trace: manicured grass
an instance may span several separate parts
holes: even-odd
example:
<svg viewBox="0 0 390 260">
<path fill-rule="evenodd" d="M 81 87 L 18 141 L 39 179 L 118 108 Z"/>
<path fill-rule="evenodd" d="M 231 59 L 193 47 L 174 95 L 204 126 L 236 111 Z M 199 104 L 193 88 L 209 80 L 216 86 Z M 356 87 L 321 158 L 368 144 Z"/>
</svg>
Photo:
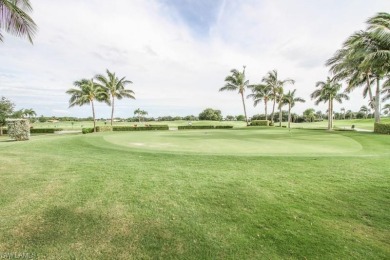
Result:
<svg viewBox="0 0 390 260">
<path fill-rule="evenodd" d="M 28 252 L 36 254 L 39 259 L 125 259 L 140 258 L 225 259 L 390 259 L 390 215 L 389 136 L 368 133 L 342 132 L 329 133 L 321 130 L 294 130 L 290 133 L 284 129 L 269 130 L 250 128 L 234 130 L 190 131 L 110 133 L 64 136 L 55 135 L 33 136 L 32 140 L 24 142 L 8 142 L 4 137 L 0 139 L 0 252 Z M 182 149 L 172 146 L 142 147 L 128 144 L 134 142 L 149 144 L 183 144 Z"/>
</svg>

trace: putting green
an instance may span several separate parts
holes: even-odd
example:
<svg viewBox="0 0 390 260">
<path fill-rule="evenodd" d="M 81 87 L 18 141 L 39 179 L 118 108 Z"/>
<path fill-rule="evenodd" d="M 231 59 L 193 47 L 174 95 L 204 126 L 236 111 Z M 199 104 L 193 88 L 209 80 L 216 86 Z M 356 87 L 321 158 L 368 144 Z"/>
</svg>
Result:
<svg viewBox="0 0 390 260">
<path fill-rule="evenodd" d="M 106 134 L 103 138 L 109 143 L 138 150 L 157 152 L 210 154 L 231 155 L 319 155 L 352 154 L 362 150 L 361 144 L 350 137 L 337 133 L 331 133 L 323 131 L 296 130 L 289 132 L 285 129 L 271 130 L 198 130 L 176 131 L 131 132 L 115 133 Z"/>
</svg>

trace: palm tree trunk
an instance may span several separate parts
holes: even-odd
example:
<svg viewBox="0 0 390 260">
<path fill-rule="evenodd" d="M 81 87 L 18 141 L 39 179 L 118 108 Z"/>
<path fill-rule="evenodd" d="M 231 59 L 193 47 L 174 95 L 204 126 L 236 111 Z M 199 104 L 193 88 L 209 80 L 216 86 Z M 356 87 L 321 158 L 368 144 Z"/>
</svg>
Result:
<svg viewBox="0 0 390 260">
<path fill-rule="evenodd" d="M 329 98 L 328 103 L 328 130 L 331 130 L 331 119 L 332 121 L 331 112 L 331 101 Z"/>
<path fill-rule="evenodd" d="M 245 103 L 244 99 L 243 92 L 241 92 L 242 101 L 244 110 L 245 117 L 247 126 L 248 126 L 248 120 L 247 116 Z"/>
<path fill-rule="evenodd" d="M 377 84 L 375 98 L 375 123 L 380 123 L 380 80 L 378 77 L 376 78 Z"/>
<path fill-rule="evenodd" d="M 279 112 L 279 127 L 283 126 L 282 125 L 282 108 L 280 105 Z"/>
<path fill-rule="evenodd" d="M 331 121 L 330 126 L 332 131 L 333 127 L 333 100 L 332 98 L 330 102 L 331 106 L 331 112 L 330 117 L 331 115 Z"/>
<path fill-rule="evenodd" d="M 113 125 L 113 121 L 114 111 L 114 101 L 115 99 L 113 95 L 112 97 L 112 104 L 110 105 L 112 105 L 111 120 L 111 127 Z"/>
<path fill-rule="evenodd" d="M 267 118 L 267 101 L 268 100 L 264 99 L 265 107 L 265 120 L 269 120 Z"/>
<path fill-rule="evenodd" d="M 290 132 L 290 128 L 291 116 L 291 106 L 289 103 L 288 116 L 288 128 Z"/>
<path fill-rule="evenodd" d="M 0 136 L 4 135 L 3 134 L 3 128 L 4 127 L 0 126 Z"/>
<path fill-rule="evenodd" d="M 94 132 L 96 132 L 96 124 L 95 113 L 93 100 L 90 100 L 91 105 L 92 109 L 93 117 L 94 128 Z"/>
<path fill-rule="evenodd" d="M 367 73 L 366 74 L 366 79 L 368 91 L 370 100 L 371 102 L 373 99 L 372 92 L 370 84 L 369 76 L 369 72 Z"/>
<path fill-rule="evenodd" d="M 274 98 L 272 113 L 271 114 L 271 122 L 273 125 L 274 121 L 274 113 L 276 101 Z"/>
</svg>

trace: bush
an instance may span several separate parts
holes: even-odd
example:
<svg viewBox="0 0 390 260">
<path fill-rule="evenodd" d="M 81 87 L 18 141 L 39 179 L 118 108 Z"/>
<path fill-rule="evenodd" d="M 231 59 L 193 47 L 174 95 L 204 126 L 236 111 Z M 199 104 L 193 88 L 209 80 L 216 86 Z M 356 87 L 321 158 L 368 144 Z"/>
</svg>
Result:
<svg viewBox="0 0 390 260">
<path fill-rule="evenodd" d="M 186 125 L 188 126 L 178 126 L 178 130 L 193 129 L 214 129 L 216 128 L 212 125 L 199 125 L 195 126 L 191 125 Z"/>
<path fill-rule="evenodd" d="M 374 126 L 374 131 L 375 133 L 384 134 L 390 134 L 390 125 L 388 122 L 387 124 L 381 123 L 375 123 Z"/>
<path fill-rule="evenodd" d="M 140 127 L 136 126 L 115 126 L 111 129 L 114 131 L 141 131 L 158 130 L 169 130 L 169 126 L 167 125 L 149 125 L 147 126 Z"/>
<path fill-rule="evenodd" d="M 64 129 L 58 128 L 31 128 L 30 131 L 30 133 L 54 133 L 56 131 L 60 131 Z"/>
<path fill-rule="evenodd" d="M 219 125 L 214 127 L 217 129 L 229 129 L 233 128 L 233 126 L 227 125 Z"/>
<path fill-rule="evenodd" d="M 269 126 L 270 124 L 271 123 L 267 120 L 253 120 L 250 125 L 253 126 Z"/>
<path fill-rule="evenodd" d="M 11 138 L 17 140 L 15 141 L 29 140 L 30 134 L 30 128 L 29 121 L 25 119 L 15 119 L 13 120 L 7 120 L 8 129 L 7 130 L 8 134 Z"/>
<path fill-rule="evenodd" d="M 94 131 L 94 129 L 92 128 L 82 128 L 82 133 L 84 134 L 93 133 Z"/>
<path fill-rule="evenodd" d="M 111 126 L 97 126 L 96 128 L 96 132 L 108 132 L 113 131 L 113 127 Z"/>
</svg>

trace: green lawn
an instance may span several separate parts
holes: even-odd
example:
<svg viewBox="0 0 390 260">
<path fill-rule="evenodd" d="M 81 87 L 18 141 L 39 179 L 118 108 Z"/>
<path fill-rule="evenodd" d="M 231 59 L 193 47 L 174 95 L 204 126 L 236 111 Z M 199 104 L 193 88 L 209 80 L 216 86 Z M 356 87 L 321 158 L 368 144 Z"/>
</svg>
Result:
<svg viewBox="0 0 390 260">
<path fill-rule="evenodd" d="M 227 130 L 204 130 L 103 133 L 83 135 L 41 135 L 24 142 L 10 142 L 6 136 L 0 138 L 0 252 L 31 252 L 40 259 L 130 259 L 134 258 L 193 259 L 390 259 L 390 253 L 390 161 L 390 136 L 353 132 L 330 132 L 318 130 L 248 128 Z"/>
<path fill-rule="evenodd" d="M 60 128 L 68 130 L 80 130 L 84 127 L 93 127 L 93 121 L 83 121 L 79 122 L 58 122 L 54 123 L 48 122 L 43 123 L 37 122 L 31 125 L 35 128 Z M 353 124 L 356 128 L 369 130 L 373 130 L 374 126 L 374 119 L 354 119 L 350 120 L 334 120 L 334 127 L 342 129 L 350 129 Z M 245 122 L 241 121 L 191 121 L 192 125 L 231 125 L 235 128 L 241 128 L 246 127 Z M 292 123 L 291 126 L 293 128 L 327 128 L 327 121 L 307 123 Z M 172 128 L 176 128 L 179 126 L 183 126 L 188 125 L 188 121 L 182 120 L 177 121 L 165 121 L 147 122 L 148 124 L 161 125 L 168 125 Z M 145 123 L 133 122 L 114 122 L 114 125 L 134 125 L 143 126 Z M 390 117 L 385 117 L 381 119 L 382 123 L 390 123 Z M 97 121 L 97 125 L 100 126 L 107 125 L 102 121 Z M 287 127 L 287 123 L 283 121 L 282 125 Z"/>
</svg>

